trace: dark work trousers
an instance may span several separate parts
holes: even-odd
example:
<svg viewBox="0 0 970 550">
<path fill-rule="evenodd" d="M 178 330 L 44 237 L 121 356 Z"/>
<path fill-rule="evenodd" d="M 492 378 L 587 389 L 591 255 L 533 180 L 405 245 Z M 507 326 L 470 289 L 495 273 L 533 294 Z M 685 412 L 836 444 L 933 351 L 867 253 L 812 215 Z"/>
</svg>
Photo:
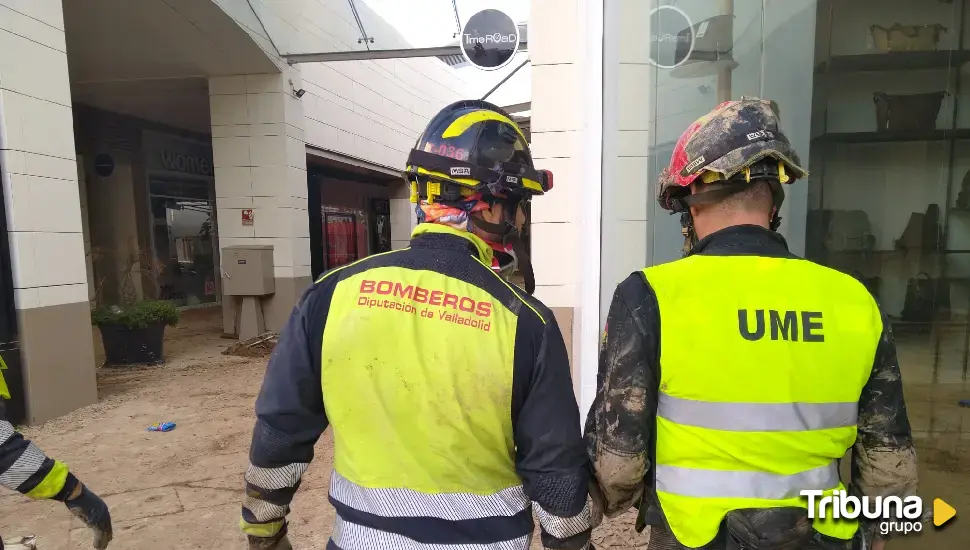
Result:
<svg viewBox="0 0 970 550">
<path fill-rule="evenodd" d="M 649 540 L 646 550 L 687 550 L 684 546 L 680 544 L 664 525 L 652 526 Z M 817 539 L 797 550 L 848 550 L 852 547 L 850 542 L 836 542 L 824 541 L 817 537 Z M 750 550 L 737 545 L 728 546 L 726 530 L 722 529 L 712 542 L 697 550 Z M 762 550 L 752 548 L 751 550 Z"/>
</svg>

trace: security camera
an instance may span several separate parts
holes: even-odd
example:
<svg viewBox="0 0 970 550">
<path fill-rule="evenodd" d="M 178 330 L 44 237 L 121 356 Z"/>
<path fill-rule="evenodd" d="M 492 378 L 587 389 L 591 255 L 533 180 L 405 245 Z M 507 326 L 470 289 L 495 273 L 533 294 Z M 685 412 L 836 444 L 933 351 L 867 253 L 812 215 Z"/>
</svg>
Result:
<svg viewBox="0 0 970 550">
<path fill-rule="evenodd" d="M 294 96 L 298 99 L 302 98 L 306 92 L 304 88 L 296 89 L 291 78 L 289 79 L 289 83 L 292 92 Z"/>
</svg>

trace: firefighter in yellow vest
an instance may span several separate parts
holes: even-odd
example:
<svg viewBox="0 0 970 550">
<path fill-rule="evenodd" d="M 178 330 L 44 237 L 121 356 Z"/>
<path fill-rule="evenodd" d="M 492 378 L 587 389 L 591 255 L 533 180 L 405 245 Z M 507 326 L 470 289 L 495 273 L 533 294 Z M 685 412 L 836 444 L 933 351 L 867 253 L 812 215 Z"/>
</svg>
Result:
<svg viewBox="0 0 970 550">
<path fill-rule="evenodd" d="M 586 423 L 586 440 L 607 517 L 639 506 L 638 529 L 651 525 L 649 550 L 687 548 L 780 550 L 849 548 L 854 538 L 864 547 L 881 548 L 887 540 L 872 538 L 874 526 L 843 520 L 809 520 L 803 490 L 830 492 L 844 489 L 837 462 L 852 448 L 853 475 L 848 491 L 859 496 L 913 496 L 917 485 L 916 461 L 890 325 L 865 287 L 852 277 L 795 256 L 777 232 L 784 186 L 807 176 L 794 150 L 780 128 L 775 103 L 754 98 L 725 102 L 692 124 L 676 143 L 670 165 L 660 176 L 657 199 L 664 209 L 681 214 L 688 252 L 685 258 L 633 273 L 614 292 L 601 348 L 597 393 Z"/>
<path fill-rule="evenodd" d="M 37 500 L 53 499 L 63 502 L 71 512 L 94 532 L 93 548 L 104 550 L 112 539 L 112 529 L 109 509 L 103 501 L 75 477 L 64 463 L 47 457 L 37 446 L 23 437 L 5 418 L 4 400 L 12 398 L 3 375 L 5 364 L 0 357 L 0 485 Z M 0 540 L 0 550 L 4 542 Z"/>
<path fill-rule="evenodd" d="M 446 108 L 432 120 L 410 154 L 406 172 L 419 222 L 408 248 L 373 256 L 328 271 L 307 291 L 295 309 L 270 360 L 258 399 L 241 525 L 253 549 L 288 549 L 286 518 L 292 498 L 314 454 L 314 443 L 331 426 L 335 453 L 328 497 L 337 514 L 328 550 L 414 550 L 430 548 L 528 550 L 533 532 L 533 512 L 539 518 L 544 546 L 561 549 L 589 549 L 591 522 L 587 491 L 590 476 L 564 341 L 553 313 L 530 294 L 535 283 L 521 237 L 528 200 L 551 190 L 552 174 L 534 169 L 525 135 L 503 110 L 483 101 L 461 101 Z M 528 293 L 500 277 L 517 265 Z"/>
</svg>

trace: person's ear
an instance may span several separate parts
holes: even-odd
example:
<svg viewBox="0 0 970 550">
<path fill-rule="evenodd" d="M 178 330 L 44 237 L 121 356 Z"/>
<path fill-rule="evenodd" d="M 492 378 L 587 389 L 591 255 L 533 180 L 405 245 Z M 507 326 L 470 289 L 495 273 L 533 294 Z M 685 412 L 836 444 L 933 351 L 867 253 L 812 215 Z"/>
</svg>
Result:
<svg viewBox="0 0 970 550">
<path fill-rule="evenodd" d="M 478 213 L 483 221 L 496 224 L 502 222 L 502 205 L 499 203 L 495 203 L 489 208 Z"/>
<path fill-rule="evenodd" d="M 515 224 L 517 229 L 522 230 L 526 224 L 527 218 L 525 210 L 525 202 L 520 202 L 516 208 L 515 219 Z"/>
</svg>

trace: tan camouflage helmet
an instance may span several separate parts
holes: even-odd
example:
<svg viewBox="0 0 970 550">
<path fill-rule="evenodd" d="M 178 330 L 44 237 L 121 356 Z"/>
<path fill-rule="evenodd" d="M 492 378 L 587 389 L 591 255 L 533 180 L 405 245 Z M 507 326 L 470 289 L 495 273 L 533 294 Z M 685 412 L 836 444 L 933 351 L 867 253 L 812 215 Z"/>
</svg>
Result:
<svg viewBox="0 0 970 550">
<path fill-rule="evenodd" d="M 789 184 L 808 175 L 788 139 L 780 130 L 777 104 L 771 101 L 748 97 L 724 102 L 689 126 L 676 143 L 669 166 L 662 171 L 657 188 L 657 197 L 661 208 L 678 212 L 686 209 L 681 199 L 690 194 L 689 186 L 700 178 L 702 183 L 750 182 L 752 177 L 775 179 L 780 183 Z M 758 168 L 753 174 L 752 169 L 756 164 Z"/>
</svg>

